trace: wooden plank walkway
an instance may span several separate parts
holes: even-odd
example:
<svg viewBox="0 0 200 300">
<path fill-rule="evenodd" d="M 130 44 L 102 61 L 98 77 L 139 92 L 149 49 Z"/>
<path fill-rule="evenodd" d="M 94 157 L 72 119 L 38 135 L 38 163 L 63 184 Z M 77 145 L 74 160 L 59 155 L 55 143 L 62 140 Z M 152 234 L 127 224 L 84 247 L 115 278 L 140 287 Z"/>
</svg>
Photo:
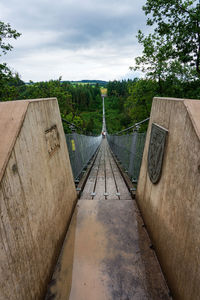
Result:
<svg viewBox="0 0 200 300">
<path fill-rule="evenodd" d="M 106 139 L 104 139 L 86 184 L 84 190 L 75 210 L 53 277 L 50 283 L 46 299 L 67 300 L 148 300 L 155 300 L 170 299 L 168 289 L 153 250 L 150 247 L 151 243 L 143 225 L 143 222 L 137 207 L 136 202 L 132 198 L 114 160 L 110 152 Z"/>
<path fill-rule="evenodd" d="M 100 149 L 92 170 L 90 174 L 84 189 L 80 201 L 85 199 L 90 200 L 123 200 L 132 200 L 131 196 L 123 179 L 113 158 L 110 152 L 108 144 L 106 139 L 103 139 Z"/>
</svg>

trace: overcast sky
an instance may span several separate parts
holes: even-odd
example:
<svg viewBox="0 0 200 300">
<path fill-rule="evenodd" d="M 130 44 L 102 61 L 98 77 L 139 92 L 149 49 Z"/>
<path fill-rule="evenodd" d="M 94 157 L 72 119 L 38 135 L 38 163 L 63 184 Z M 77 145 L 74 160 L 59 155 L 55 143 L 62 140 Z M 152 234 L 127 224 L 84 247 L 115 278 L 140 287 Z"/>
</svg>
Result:
<svg viewBox="0 0 200 300">
<path fill-rule="evenodd" d="M 10 23 L 13 28 L 22 33 L 21 37 L 11 43 L 14 47 L 13 51 L 1 58 L 5 62 L 13 69 L 19 73 L 24 81 L 34 80 L 35 81 L 58 79 L 61 75 L 63 80 L 99 79 L 104 80 L 108 80 L 121 79 L 127 77 L 134 77 L 134 73 L 129 71 L 129 66 L 134 65 L 134 57 L 141 55 L 141 48 L 138 44 L 136 37 L 138 29 L 145 29 L 145 18 L 142 6 L 146 0 L 48 0 L 1 0 L 0 5 L 0 20 L 6 23 Z"/>
</svg>

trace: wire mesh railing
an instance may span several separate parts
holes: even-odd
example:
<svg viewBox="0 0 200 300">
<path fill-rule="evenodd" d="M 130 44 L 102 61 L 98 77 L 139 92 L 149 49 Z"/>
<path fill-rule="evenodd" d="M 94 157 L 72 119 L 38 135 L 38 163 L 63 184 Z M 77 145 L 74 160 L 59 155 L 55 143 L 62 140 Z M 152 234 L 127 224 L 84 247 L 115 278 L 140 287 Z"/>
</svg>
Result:
<svg viewBox="0 0 200 300">
<path fill-rule="evenodd" d="M 137 183 L 139 175 L 142 159 L 145 141 L 146 137 L 146 133 L 142 133 L 134 132 L 135 133 L 120 136 L 116 135 L 111 135 L 107 134 L 107 138 L 111 149 L 117 158 L 125 169 L 128 174 L 132 179 L 133 182 Z"/>
<path fill-rule="evenodd" d="M 101 136 L 88 136 L 80 134 L 74 132 L 70 134 L 66 134 L 66 141 L 67 143 L 70 160 L 73 174 L 75 180 L 78 180 L 81 176 L 82 173 L 87 166 L 89 161 L 90 161 L 99 146 L 101 142 L 102 138 Z"/>
<path fill-rule="evenodd" d="M 133 182 L 137 183 L 139 176 L 142 160 L 144 148 L 146 137 L 146 132 L 142 133 L 139 132 L 140 126 L 144 123 L 149 121 L 149 118 L 146 119 L 131 126 L 112 135 L 107 134 L 107 138 L 111 149 L 126 171 L 131 178 Z M 118 134 L 123 134 L 129 131 L 134 130 L 132 134 L 120 135 Z"/>
</svg>

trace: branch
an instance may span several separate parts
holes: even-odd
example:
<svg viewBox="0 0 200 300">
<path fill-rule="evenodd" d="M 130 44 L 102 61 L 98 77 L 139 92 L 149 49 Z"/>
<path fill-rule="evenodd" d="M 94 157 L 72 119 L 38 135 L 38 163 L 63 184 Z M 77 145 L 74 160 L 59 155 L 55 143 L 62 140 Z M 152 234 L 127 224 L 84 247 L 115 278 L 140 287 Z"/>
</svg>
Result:
<svg viewBox="0 0 200 300">
<path fill-rule="evenodd" d="M 200 35 L 199 30 L 197 34 L 198 34 L 198 46 L 197 55 L 196 66 L 196 70 L 199 76 L 200 74 Z M 199 28 L 199 23 L 197 20 L 197 28 Z"/>
</svg>

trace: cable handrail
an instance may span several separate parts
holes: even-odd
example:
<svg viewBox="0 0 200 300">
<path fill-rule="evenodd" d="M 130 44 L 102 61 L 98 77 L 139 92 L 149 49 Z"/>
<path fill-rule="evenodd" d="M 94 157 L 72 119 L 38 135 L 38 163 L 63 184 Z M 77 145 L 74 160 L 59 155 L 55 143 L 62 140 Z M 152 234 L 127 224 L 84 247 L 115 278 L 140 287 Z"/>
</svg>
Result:
<svg viewBox="0 0 200 300">
<path fill-rule="evenodd" d="M 62 121 L 69 125 L 70 125 L 79 129 L 82 131 L 84 130 L 80 127 L 76 125 L 75 124 L 68 121 L 63 118 L 62 117 Z"/>
<path fill-rule="evenodd" d="M 146 119 L 134 124 L 134 125 L 131 126 L 125 129 L 120 131 L 113 134 L 111 135 L 117 135 L 124 132 L 129 131 L 129 130 L 142 124 L 147 121 L 149 121 L 150 117 L 146 118 Z"/>
</svg>

